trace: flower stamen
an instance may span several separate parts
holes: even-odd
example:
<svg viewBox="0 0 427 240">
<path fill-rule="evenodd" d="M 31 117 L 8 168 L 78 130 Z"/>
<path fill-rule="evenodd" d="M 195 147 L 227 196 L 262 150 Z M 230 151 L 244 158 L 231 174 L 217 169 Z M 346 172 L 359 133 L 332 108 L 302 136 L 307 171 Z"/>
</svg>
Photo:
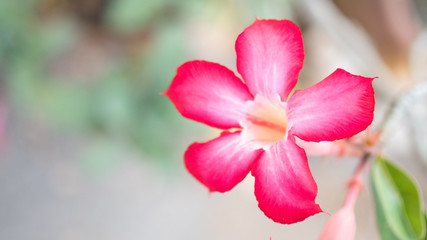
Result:
<svg viewBox="0 0 427 240">
<path fill-rule="evenodd" d="M 241 120 L 241 126 L 243 127 L 242 136 L 246 140 L 253 144 L 254 148 L 265 148 L 281 140 L 286 136 L 287 128 L 287 116 L 285 107 L 285 103 L 281 102 L 279 97 L 273 100 L 267 99 L 261 96 L 257 95 L 254 100 L 248 102 L 245 109 L 246 116 L 242 122 Z"/>
</svg>

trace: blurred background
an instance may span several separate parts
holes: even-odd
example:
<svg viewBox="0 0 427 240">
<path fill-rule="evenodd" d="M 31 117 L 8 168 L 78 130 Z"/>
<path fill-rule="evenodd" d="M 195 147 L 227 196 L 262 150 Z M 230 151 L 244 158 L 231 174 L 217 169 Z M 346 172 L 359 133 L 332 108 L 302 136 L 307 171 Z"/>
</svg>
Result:
<svg viewBox="0 0 427 240">
<path fill-rule="evenodd" d="M 238 35 L 257 18 L 291 19 L 299 25 L 303 33 L 306 58 L 297 88 L 303 88 L 318 82 L 338 68 L 343 68 L 355 74 L 379 78 L 374 81 L 377 102 L 374 128 L 380 124 L 390 105 L 400 99 L 383 136 L 384 153 L 416 177 L 426 200 L 427 184 L 427 85 L 427 2 L 422 0 L 362 0 L 358 1 L 332 0 L 219 0 L 215 1 L 185 0 L 0 0 L 0 239 L 148 239 L 270 239 L 316 239 L 329 218 L 327 214 L 316 215 L 301 223 L 288 226 L 274 223 L 259 210 L 253 192 L 253 178 L 249 177 L 227 194 L 211 194 L 185 171 L 183 154 L 187 146 L 194 141 L 206 141 L 218 135 L 218 131 L 181 117 L 169 100 L 159 94 L 167 89 L 178 66 L 188 60 L 202 59 L 220 63 L 235 71 L 234 43 Z M 326 212 L 333 213 L 342 205 L 346 192 L 346 183 L 357 164 L 357 159 L 310 158 L 310 166 L 319 187 L 317 201 Z M 367 177 L 365 190 L 361 193 L 356 208 L 358 228 L 355 239 L 378 239 L 372 198 Z"/>
</svg>

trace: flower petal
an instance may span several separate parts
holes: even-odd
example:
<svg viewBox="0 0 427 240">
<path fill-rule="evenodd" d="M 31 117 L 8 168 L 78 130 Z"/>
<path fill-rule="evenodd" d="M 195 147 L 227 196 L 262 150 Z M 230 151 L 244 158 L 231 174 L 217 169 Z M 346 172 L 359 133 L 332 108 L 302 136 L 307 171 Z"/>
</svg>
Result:
<svg viewBox="0 0 427 240">
<path fill-rule="evenodd" d="M 253 148 L 249 148 L 243 143 L 240 132 L 229 133 L 225 131 L 219 137 L 205 143 L 193 143 L 187 150 L 184 157 L 186 166 L 189 172 L 202 183 L 208 187 L 210 191 L 224 192 L 230 190 L 237 184 L 243 180 L 250 170 L 254 161 L 256 160 L 263 151 L 261 150 L 253 150 Z"/>
<path fill-rule="evenodd" d="M 289 224 L 301 221 L 308 217 L 317 213 L 322 212 L 318 204 L 314 203 L 317 193 L 317 186 L 311 174 L 305 153 L 302 149 L 295 144 L 293 138 L 289 138 L 275 144 L 270 147 L 253 166 L 252 174 L 255 178 L 255 194 L 258 201 L 260 209 L 264 212 L 266 216 L 277 222 L 285 224 Z"/>
<path fill-rule="evenodd" d="M 286 101 L 289 94 L 296 84 L 299 72 L 303 65 L 304 53 L 302 38 L 301 33 L 297 25 L 287 20 L 256 20 L 252 25 L 247 28 L 241 33 L 236 41 L 237 65 L 238 71 L 242 76 L 250 91 L 253 95 L 260 94 L 266 97 L 280 95 L 282 101 Z"/>
<path fill-rule="evenodd" d="M 232 71 L 221 65 L 209 62 L 196 60 L 185 63 L 178 68 L 177 73 L 169 88 L 165 93 L 175 105 L 178 111 L 185 117 L 215 127 L 225 129 L 236 127 L 240 127 L 238 120 L 241 119 L 243 106 L 246 101 L 254 98 L 248 91 L 247 88 L 240 79 L 236 77 Z"/>
<path fill-rule="evenodd" d="M 374 95 L 374 90 L 372 86 L 372 82 L 374 78 L 368 78 L 351 74 L 342 69 L 338 69 L 322 81 L 313 86 L 303 90 L 295 92 L 288 102 L 288 117 L 290 133 L 306 141 L 331 141 L 350 137 L 367 128 L 372 122 L 375 102 Z"/>
</svg>

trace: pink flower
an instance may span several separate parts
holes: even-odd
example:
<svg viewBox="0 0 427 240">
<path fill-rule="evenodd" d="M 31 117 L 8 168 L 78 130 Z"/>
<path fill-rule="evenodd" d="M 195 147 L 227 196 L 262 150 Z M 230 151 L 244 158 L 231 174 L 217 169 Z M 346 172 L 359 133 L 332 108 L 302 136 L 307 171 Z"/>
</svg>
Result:
<svg viewBox="0 0 427 240">
<path fill-rule="evenodd" d="M 359 192 L 362 187 L 362 183 L 358 175 L 350 184 L 350 188 L 345 202 L 343 207 L 334 214 L 332 216 L 325 227 L 319 239 L 322 240 L 340 240 L 345 239 L 350 240 L 354 238 L 356 231 L 356 223 L 354 211 L 354 206 Z"/>
<path fill-rule="evenodd" d="M 289 95 L 296 84 L 299 72 L 303 65 L 304 53 L 301 32 L 295 24 L 287 20 L 257 20 L 240 34 L 236 41 L 237 69 L 244 81 L 240 80 L 232 71 L 219 64 L 198 60 L 185 63 L 178 68 L 177 73 L 169 88 L 165 93 L 184 117 L 224 130 L 219 137 L 204 143 L 193 143 L 187 150 L 184 157 L 187 170 L 211 191 L 226 192 L 244 179 L 250 171 L 255 179 L 255 194 L 261 210 L 274 221 L 286 224 L 295 223 L 322 211 L 316 202 L 317 186 L 311 174 L 304 150 L 295 144 L 295 136 L 305 141 L 330 141 L 349 137 L 365 129 L 372 122 L 375 99 L 372 84 L 373 78 L 367 78 L 351 74 L 339 68 L 324 80 L 309 88 L 296 92 L 288 99 Z"/>
</svg>

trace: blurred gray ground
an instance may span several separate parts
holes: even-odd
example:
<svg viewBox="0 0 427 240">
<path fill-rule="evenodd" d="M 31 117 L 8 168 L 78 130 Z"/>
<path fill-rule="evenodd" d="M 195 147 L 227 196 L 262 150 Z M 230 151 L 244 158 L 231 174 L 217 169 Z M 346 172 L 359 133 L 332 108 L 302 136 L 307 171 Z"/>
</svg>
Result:
<svg viewBox="0 0 427 240">
<path fill-rule="evenodd" d="M 233 190 L 224 194 L 209 194 L 207 189 L 186 172 L 181 155 L 190 142 L 198 140 L 206 140 L 214 136 L 207 136 L 203 139 L 192 139 L 184 138 L 176 139 L 177 144 L 183 146 L 181 152 L 172 157 L 174 171 L 166 171 L 130 147 L 122 147 L 120 143 L 107 145 L 117 150 L 104 148 L 107 153 L 103 158 L 111 163 L 102 170 L 91 168 L 91 160 L 86 158 L 87 150 L 96 145 L 99 140 L 97 136 L 89 135 L 74 135 L 67 131 L 48 126 L 44 119 L 36 115 L 27 115 L 11 107 L 8 115 L 7 136 L 8 142 L 0 156 L 0 239 L 22 240 L 27 239 L 57 239 L 61 240 L 78 239 L 145 239 L 149 240 L 186 239 L 204 239 L 208 240 L 221 239 L 276 239 L 316 239 L 329 218 L 328 214 L 318 214 L 300 223 L 288 226 L 274 223 L 259 210 L 253 192 L 253 178 L 249 176 Z M 346 183 L 357 164 L 357 159 L 336 159 L 310 158 L 310 166 L 319 188 L 317 201 L 326 212 L 333 213 L 343 204 L 346 191 Z M 408 114 L 404 113 L 396 116 L 390 140 L 386 145 L 385 151 L 392 160 L 396 161 L 413 174 L 421 185 L 425 200 L 427 196 L 425 166 L 417 154 L 408 122 Z M 357 228 L 356 239 L 378 239 L 372 197 L 369 188 L 369 180 L 366 179 L 367 188 L 361 193 L 356 206 Z"/>
<path fill-rule="evenodd" d="M 93 137 L 74 135 L 48 126 L 36 116 L 29 117 L 12 109 L 8 117 L 7 135 L 8 145 L 0 156 L 0 239 L 20 240 L 29 239 L 39 240 L 52 239 L 66 240 L 77 239 L 145 239 L 149 240 L 186 239 L 204 239 L 208 240 L 221 239 L 274 239 L 316 239 L 329 217 L 325 214 L 318 214 L 300 223 L 288 226 L 275 223 L 265 217 L 258 208 L 253 192 L 253 178 L 249 176 L 233 190 L 224 194 L 209 194 L 206 188 L 200 184 L 185 171 L 181 154 L 173 157 L 175 171 L 168 172 L 155 165 L 130 148 L 122 149 L 113 157 L 111 165 L 101 172 L 94 172 L 85 166 L 85 150 L 96 142 Z M 346 183 L 357 163 L 357 159 L 332 159 L 310 158 L 310 165 L 319 188 L 317 201 L 326 212 L 332 213 L 340 207 L 345 197 Z M 426 180 L 425 167 L 414 148 L 411 132 L 406 126 L 405 117 L 400 116 L 396 123 L 398 127 L 384 151 L 414 175 L 421 185 L 426 199 Z M 360 195 L 356 206 L 357 228 L 356 239 L 378 239 L 371 193 L 368 186 Z M 184 146 L 192 141 L 187 139 L 176 139 Z"/>
<path fill-rule="evenodd" d="M 82 167 L 82 152 L 93 140 L 80 136 L 71 136 L 60 131 L 49 128 L 36 119 L 25 119 L 13 112 L 9 115 L 8 136 L 10 148 L 1 154 L 0 169 L 0 239 L 18 240 L 23 239 L 57 239 L 61 240 L 82 239 L 207 239 L 269 239 L 270 235 L 274 239 L 316 239 L 328 218 L 328 214 L 318 214 L 301 223 L 288 226 L 275 223 L 264 216 L 257 206 L 253 193 L 253 181 L 251 176 L 227 194 L 211 194 L 185 171 L 181 156 L 176 157 L 178 172 L 169 175 L 145 161 L 140 160 L 140 155 L 128 150 L 118 157 L 117 162 L 107 173 L 90 173 Z M 357 161 L 350 160 L 340 161 L 333 160 L 311 159 L 310 164 L 319 186 L 318 201 L 326 212 L 333 212 L 343 203 L 346 181 Z M 358 227 L 358 239 L 372 238 L 375 227 L 372 205 L 368 191 L 362 193 L 357 207 Z"/>
</svg>

